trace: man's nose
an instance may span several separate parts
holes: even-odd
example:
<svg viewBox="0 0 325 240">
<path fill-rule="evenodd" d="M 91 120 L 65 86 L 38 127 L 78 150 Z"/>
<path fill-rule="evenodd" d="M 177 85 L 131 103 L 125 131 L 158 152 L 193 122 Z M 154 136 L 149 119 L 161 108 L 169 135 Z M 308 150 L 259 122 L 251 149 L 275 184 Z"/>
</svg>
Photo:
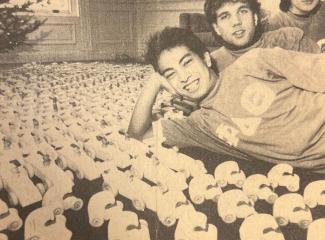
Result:
<svg viewBox="0 0 325 240">
<path fill-rule="evenodd" d="M 182 83 L 184 84 L 188 82 L 190 78 L 190 74 L 186 72 L 184 72 L 181 76 L 181 80 L 180 78 L 181 82 Z"/>
<path fill-rule="evenodd" d="M 233 16 L 232 19 L 232 26 L 237 26 L 242 24 L 242 22 L 240 16 L 237 14 Z"/>
</svg>

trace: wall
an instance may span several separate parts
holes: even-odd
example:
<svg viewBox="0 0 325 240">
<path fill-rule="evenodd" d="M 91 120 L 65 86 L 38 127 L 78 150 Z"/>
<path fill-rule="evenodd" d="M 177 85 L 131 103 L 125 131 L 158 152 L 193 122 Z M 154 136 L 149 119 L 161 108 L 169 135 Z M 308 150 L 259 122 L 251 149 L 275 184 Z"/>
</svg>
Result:
<svg viewBox="0 0 325 240">
<path fill-rule="evenodd" d="M 135 25 L 135 6 L 134 1 L 130 0 L 92 0 L 90 7 L 90 16 L 92 43 L 91 59 L 101 59 L 114 58 L 115 55 L 124 53 L 130 56 L 135 56 L 135 31 L 134 33 Z"/>
<path fill-rule="evenodd" d="M 33 48 L 25 51 L 13 51 L 8 54 L 3 54 L 0 59 L 1 63 L 19 62 L 38 61 L 48 61 L 67 60 L 76 58 L 80 58 L 80 56 L 86 48 L 86 44 L 83 40 L 85 33 L 82 28 L 83 20 L 79 17 L 83 12 L 84 9 L 80 8 L 77 0 L 66 0 L 69 6 L 67 10 L 57 13 L 53 13 L 49 11 L 41 10 L 36 10 L 36 16 L 41 19 L 47 18 L 46 23 L 37 31 L 29 35 L 29 43 L 36 44 Z"/>
<path fill-rule="evenodd" d="M 60 61 L 73 61 L 92 60 L 111 59 L 120 54 L 126 54 L 133 57 L 142 57 L 145 47 L 145 43 L 151 33 L 156 31 L 167 25 L 172 26 L 178 26 L 179 22 L 179 14 L 183 12 L 203 12 L 204 0 L 51 0 L 56 1 L 60 4 L 64 2 L 69 5 L 68 9 L 55 14 L 50 12 L 36 10 L 39 17 L 48 19 L 45 25 L 38 31 L 30 35 L 31 42 L 37 44 L 32 51 L 14 52 L 7 54 L 0 55 L 0 63 L 24 62 L 37 61 L 45 62 Z M 271 11 L 277 8 L 279 0 L 274 0 L 271 5 L 269 0 L 261 0 L 264 7 Z M 34 41 L 44 32 L 50 33 L 41 41 Z"/>
<path fill-rule="evenodd" d="M 167 0 L 137 0 L 136 9 L 135 16 L 136 14 L 136 29 L 137 41 L 136 45 L 137 51 L 137 56 L 141 56 L 143 54 L 145 47 L 145 43 L 148 38 L 152 32 L 159 30 L 165 26 L 178 26 L 179 22 L 179 14 L 183 12 L 203 12 L 204 0 L 173 0 L 175 1 Z"/>
<path fill-rule="evenodd" d="M 42 19 L 47 18 L 46 23 L 37 31 L 29 35 L 29 42 L 34 44 L 32 50 L 18 50 L 5 54 L 0 55 L 0 64 L 30 62 L 35 61 L 39 62 L 70 61 L 95 60 L 114 58 L 116 54 L 124 53 L 134 57 L 135 53 L 134 36 L 133 32 L 135 19 L 134 14 L 135 10 L 134 1 L 130 0 L 57 0 L 60 1 L 68 1 L 69 9 L 58 13 L 53 13 L 49 11 L 35 9 L 38 18 Z M 42 40 L 39 42 L 40 36 Z"/>
</svg>

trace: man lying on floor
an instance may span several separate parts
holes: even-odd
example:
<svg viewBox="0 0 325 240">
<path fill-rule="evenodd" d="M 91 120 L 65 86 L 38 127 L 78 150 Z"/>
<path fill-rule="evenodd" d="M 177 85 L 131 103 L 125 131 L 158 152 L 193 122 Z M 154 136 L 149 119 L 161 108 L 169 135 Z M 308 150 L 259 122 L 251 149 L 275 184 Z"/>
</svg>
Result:
<svg viewBox="0 0 325 240">
<path fill-rule="evenodd" d="M 155 34 L 148 43 L 147 58 L 156 71 L 144 88 L 136 104 L 130 123 L 128 131 L 130 136 L 141 139 L 152 126 L 151 110 L 160 89 L 165 89 L 173 94 L 180 95 L 191 100 L 199 100 L 201 108 L 186 118 L 173 120 L 164 119 L 160 121 L 163 135 L 166 139 L 165 143 L 171 146 L 186 147 L 199 147 L 222 154 L 226 153 L 237 158 L 264 161 L 272 163 L 288 163 L 295 167 L 306 168 L 316 172 L 325 172 L 325 54 L 311 54 L 289 51 L 278 48 L 272 49 L 254 49 L 243 55 L 235 62 L 222 72 L 215 72 L 215 65 L 203 43 L 191 32 L 183 29 L 175 28 L 167 28 Z"/>
</svg>

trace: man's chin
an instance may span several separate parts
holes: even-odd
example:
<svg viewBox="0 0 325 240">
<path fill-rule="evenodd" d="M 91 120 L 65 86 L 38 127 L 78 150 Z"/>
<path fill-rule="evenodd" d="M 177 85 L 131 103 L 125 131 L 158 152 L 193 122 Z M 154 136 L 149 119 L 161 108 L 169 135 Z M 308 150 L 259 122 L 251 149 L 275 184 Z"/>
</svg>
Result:
<svg viewBox="0 0 325 240">
<path fill-rule="evenodd" d="M 225 47 L 232 50 L 238 50 L 246 48 L 246 47 L 248 44 L 248 42 L 243 40 L 244 41 L 233 41 L 232 43 L 228 43 L 224 44 Z"/>
</svg>

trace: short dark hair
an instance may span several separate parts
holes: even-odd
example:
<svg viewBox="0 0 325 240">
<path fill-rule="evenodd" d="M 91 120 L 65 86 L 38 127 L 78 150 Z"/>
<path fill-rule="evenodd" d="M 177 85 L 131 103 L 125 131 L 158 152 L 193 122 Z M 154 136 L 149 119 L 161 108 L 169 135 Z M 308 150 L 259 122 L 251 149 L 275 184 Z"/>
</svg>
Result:
<svg viewBox="0 0 325 240">
<path fill-rule="evenodd" d="M 189 30 L 175 27 L 166 27 L 161 31 L 157 32 L 153 35 L 152 35 L 147 43 L 147 49 L 145 57 L 147 63 L 152 65 L 155 71 L 159 71 L 158 60 L 161 54 L 164 50 L 168 50 L 180 46 L 184 46 L 196 54 L 201 58 L 204 59 L 204 53 L 208 52 L 207 48 L 204 44 L 194 33 Z"/>
<path fill-rule="evenodd" d="M 247 3 L 252 12 L 257 15 L 260 20 L 261 8 L 261 4 L 256 0 L 206 0 L 204 6 L 204 10 L 207 20 L 210 24 L 216 23 L 217 20 L 216 11 L 226 3 L 230 2 L 234 3 L 239 2 Z"/>
<path fill-rule="evenodd" d="M 291 0 L 281 0 L 279 6 L 280 10 L 283 12 L 287 12 L 289 9 L 291 5 Z M 320 7 L 321 3 L 321 1 L 319 1 L 318 5 L 309 13 L 312 14 L 313 14 L 317 12 Z"/>
<path fill-rule="evenodd" d="M 216 23 L 217 21 L 216 11 L 226 3 L 233 3 L 240 2 L 247 3 L 253 14 L 256 14 L 257 18 L 257 25 L 255 29 L 255 39 L 258 39 L 264 30 L 264 26 L 261 22 L 262 17 L 261 4 L 257 1 L 259 0 L 206 0 L 204 6 L 204 10 L 206 18 L 208 22 L 212 28 L 213 29 L 212 24 Z M 217 42 L 218 42 L 222 45 L 230 47 L 226 41 L 214 31 L 213 32 L 213 34 Z"/>
<path fill-rule="evenodd" d="M 284 12 L 287 12 L 289 9 L 291 4 L 291 0 L 281 0 L 279 6 L 280 10 Z"/>
</svg>

